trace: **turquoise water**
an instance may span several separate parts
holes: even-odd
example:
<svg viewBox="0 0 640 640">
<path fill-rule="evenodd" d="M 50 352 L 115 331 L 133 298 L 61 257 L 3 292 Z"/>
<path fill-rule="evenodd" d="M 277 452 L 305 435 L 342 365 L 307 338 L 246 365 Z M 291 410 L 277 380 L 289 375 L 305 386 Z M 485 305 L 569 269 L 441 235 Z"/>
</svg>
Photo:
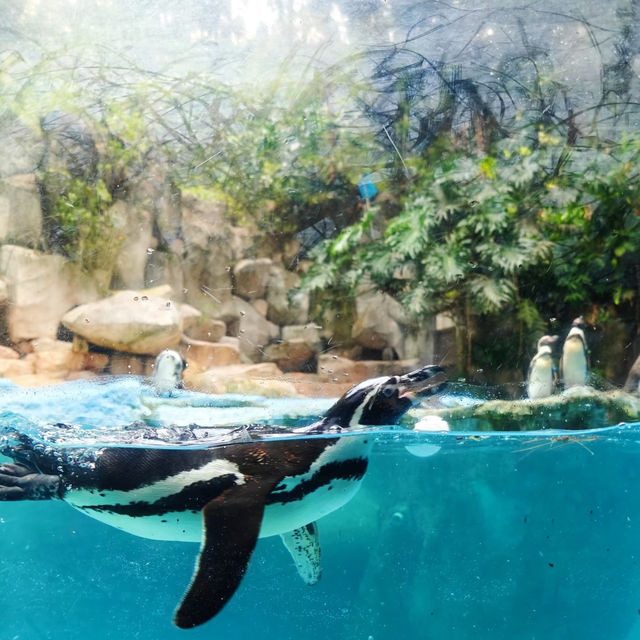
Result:
<svg viewBox="0 0 640 640">
<path fill-rule="evenodd" d="M 580 432 L 543 432 L 508 434 L 407 433 L 379 430 L 367 475 L 357 496 L 347 506 L 319 521 L 323 555 L 323 578 L 313 588 L 303 584 L 279 538 L 260 539 L 242 586 L 219 616 L 196 630 L 180 631 L 170 621 L 191 576 L 198 545 L 144 540 L 100 524 L 60 502 L 0 503 L 0 603 L 2 640 L 170 639 L 179 638 L 241 640 L 252 638 L 381 640 L 402 638 L 451 639 L 640 639 L 640 423 Z M 136 409 L 136 382 L 115 380 L 107 390 L 102 415 L 96 402 L 103 392 L 78 394 L 75 386 L 37 394 L 23 411 L 35 423 L 64 408 L 66 421 L 91 412 L 93 427 L 115 424 L 114 417 Z M 309 403 L 242 398 L 245 405 L 235 411 L 263 409 L 266 415 L 296 416 L 321 410 L 323 401 Z M 19 409 L 21 391 L 7 386 L 3 391 L 5 408 Z M 121 385 L 132 389 L 127 407 Z M 233 398 L 217 398 L 214 404 L 233 403 Z M 123 394 L 112 403 L 111 392 Z"/>
</svg>

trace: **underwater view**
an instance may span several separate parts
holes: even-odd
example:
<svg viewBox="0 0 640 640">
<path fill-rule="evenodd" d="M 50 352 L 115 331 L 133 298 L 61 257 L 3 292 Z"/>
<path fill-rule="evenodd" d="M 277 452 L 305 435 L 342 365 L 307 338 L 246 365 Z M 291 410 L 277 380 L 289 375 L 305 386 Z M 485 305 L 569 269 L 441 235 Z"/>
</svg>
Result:
<svg viewBox="0 0 640 640">
<path fill-rule="evenodd" d="M 421 410 L 479 403 L 478 390 L 455 385 L 410 411 L 398 426 L 388 425 L 340 435 L 342 439 L 369 437 L 374 441 L 368 468 L 359 491 L 345 506 L 318 520 L 323 575 L 316 585 L 305 585 L 277 535 L 259 540 L 238 590 L 218 615 L 195 630 L 185 631 L 172 625 L 172 616 L 191 578 L 198 544 L 144 539 L 102 524 L 59 501 L 2 502 L 0 513 L 3 588 L 0 592 L 4 639 L 136 638 L 153 640 L 185 637 L 364 638 L 545 638 L 640 639 L 640 519 L 640 422 L 585 430 L 483 431 L 415 431 Z M 78 382 L 40 390 L 3 387 L 3 404 L 23 407 L 23 415 L 5 411 L 2 417 L 3 432 L 17 427 L 38 437 L 44 447 L 115 446 L 116 420 L 141 414 L 141 408 L 153 395 L 135 376 L 96 383 Z M 182 392 L 170 398 L 154 398 L 156 411 L 180 404 L 185 418 L 207 409 L 210 419 L 219 411 L 223 423 L 229 406 L 235 404 L 236 424 L 259 421 L 292 425 L 311 423 L 329 407 L 331 400 L 268 399 L 210 396 L 206 408 L 203 396 Z M 139 419 L 125 431 L 133 444 L 168 433 L 155 414 L 154 427 Z M 76 428 L 46 423 L 57 409 L 76 420 Z M 210 428 L 210 443 L 223 440 L 229 429 Z M 184 446 L 157 442 L 156 447 Z M 275 442 L 286 436 L 274 431 Z"/>
</svg>

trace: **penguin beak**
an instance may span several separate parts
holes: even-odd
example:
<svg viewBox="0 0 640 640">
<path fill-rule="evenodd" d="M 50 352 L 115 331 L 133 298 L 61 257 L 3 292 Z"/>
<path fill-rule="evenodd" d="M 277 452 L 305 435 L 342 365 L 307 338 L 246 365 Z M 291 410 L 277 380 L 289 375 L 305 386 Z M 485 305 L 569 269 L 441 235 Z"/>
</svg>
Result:
<svg viewBox="0 0 640 640">
<path fill-rule="evenodd" d="M 447 381 L 444 370 L 440 367 L 436 365 L 430 365 L 398 377 L 399 396 L 411 398 L 415 397 L 416 395 L 427 396 L 435 394 L 443 390 L 447 386 Z"/>
</svg>

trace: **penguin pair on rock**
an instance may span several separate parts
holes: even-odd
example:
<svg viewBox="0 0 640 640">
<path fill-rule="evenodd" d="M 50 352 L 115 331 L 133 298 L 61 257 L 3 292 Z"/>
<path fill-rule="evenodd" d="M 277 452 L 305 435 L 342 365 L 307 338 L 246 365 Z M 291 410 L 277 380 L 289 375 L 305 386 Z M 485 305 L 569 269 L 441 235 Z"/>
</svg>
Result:
<svg viewBox="0 0 640 640">
<path fill-rule="evenodd" d="M 564 342 L 559 363 L 559 375 L 565 389 L 587 384 L 589 373 L 588 350 L 584 331 L 585 327 L 584 318 L 578 317 L 573 321 L 572 326 Z M 538 340 L 537 351 L 530 364 L 527 382 L 527 394 L 530 399 L 538 399 L 550 396 L 554 393 L 558 380 L 558 371 L 556 367 L 553 353 L 554 347 L 558 340 L 558 336 L 545 335 Z"/>
</svg>

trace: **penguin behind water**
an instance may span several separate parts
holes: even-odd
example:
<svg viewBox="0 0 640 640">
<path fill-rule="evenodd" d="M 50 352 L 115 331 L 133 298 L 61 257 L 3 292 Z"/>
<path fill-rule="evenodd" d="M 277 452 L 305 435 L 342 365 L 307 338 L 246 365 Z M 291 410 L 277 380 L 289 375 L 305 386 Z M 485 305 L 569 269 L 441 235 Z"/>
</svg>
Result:
<svg viewBox="0 0 640 640">
<path fill-rule="evenodd" d="M 182 387 L 182 376 L 186 366 L 186 362 L 182 356 L 177 352 L 169 349 L 165 349 L 156 358 L 151 382 L 153 388 L 158 395 L 166 395 L 171 394 L 174 390 Z"/>
<path fill-rule="evenodd" d="M 557 370 L 553 355 L 553 349 L 558 340 L 558 336 L 554 335 L 545 335 L 538 340 L 537 347 L 537 352 L 532 359 L 529 367 L 527 381 L 527 394 L 529 398 L 533 400 L 547 397 L 553 395 L 557 382 Z"/>
<path fill-rule="evenodd" d="M 589 377 L 589 368 L 588 351 L 586 339 L 584 331 L 585 327 L 584 319 L 581 315 L 573 321 L 572 326 L 564 342 L 560 362 L 560 375 L 564 385 L 565 389 L 577 386 L 582 386 L 586 385 Z"/>
<path fill-rule="evenodd" d="M 96 448 L 42 446 L 31 437 L 13 430 L 0 434 L 0 452 L 15 461 L 0 465 L 0 500 L 28 500 L 61 499 L 87 515 L 126 532 L 147 538 L 201 543 L 193 578 L 176 612 L 174 622 L 179 628 L 193 628 L 211 619 L 225 606 L 240 584 L 259 537 L 281 535 L 303 578 L 311 584 L 318 576 L 319 549 L 315 521 L 347 503 L 357 492 L 365 473 L 374 437 L 370 427 L 394 424 L 408 411 L 416 395 L 432 395 L 446 386 L 441 367 L 428 366 L 404 375 L 378 378 L 356 385 L 334 404 L 320 420 L 307 427 L 289 430 L 257 425 L 237 428 L 235 437 L 226 436 L 226 444 L 197 448 L 196 427 L 184 427 L 185 446 L 143 446 L 138 439 L 131 444 L 131 430 L 123 429 L 119 446 Z M 158 434 L 152 436 L 157 444 Z"/>
<path fill-rule="evenodd" d="M 625 392 L 633 394 L 640 395 L 640 356 L 638 356 L 631 368 L 629 372 L 623 388 Z"/>
</svg>

